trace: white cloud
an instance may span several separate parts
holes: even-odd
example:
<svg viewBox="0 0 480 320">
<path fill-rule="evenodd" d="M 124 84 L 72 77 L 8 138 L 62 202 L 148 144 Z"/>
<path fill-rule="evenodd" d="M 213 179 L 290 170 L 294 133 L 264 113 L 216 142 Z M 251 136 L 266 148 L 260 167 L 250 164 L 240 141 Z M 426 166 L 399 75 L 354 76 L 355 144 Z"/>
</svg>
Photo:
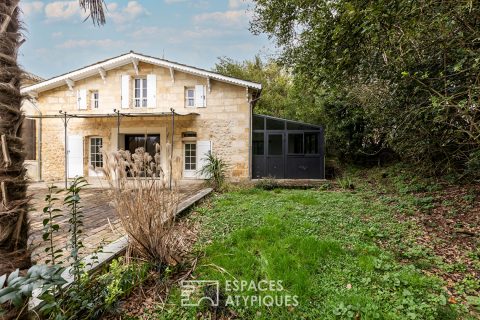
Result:
<svg viewBox="0 0 480 320">
<path fill-rule="evenodd" d="M 193 29 L 183 30 L 168 28 L 162 28 L 153 26 L 151 27 L 141 27 L 128 34 L 133 39 L 153 39 L 160 39 L 164 42 L 171 43 L 187 43 L 191 41 L 199 40 L 203 43 L 205 39 L 214 39 L 230 35 L 234 32 L 217 28 L 212 28 L 194 27 Z"/>
<path fill-rule="evenodd" d="M 122 24 L 128 22 L 134 21 L 139 17 L 148 14 L 147 10 L 137 1 L 128 1 L 127 6 L 121 9 L 120 10 L 117 3 L 111 3 L 106 7 L 108 8 L 107 15 L 107 19 L 110 18 L 114 23 L 118 24 Z"/>
<path fill-rule="evenodd" d="M 108 3 L 106 12 L 107 22 L 110 20 L 116 24 L 122 24 L 136 20 L 140 16 L 148 14 L 147 10 L 137 1 L 129 1 L 126 6 L 120 7 L 118 3 L 114 2 Z M 57 1 L 49 3 L 45 7 L 45 14 L 48 20 L 68 20 L 75 16 L 79 16 L 83 19 L 87 18 L 87 13 L 80 9 L 78 1 L 73 1 Z"/>
<path fill-rule="evenodd" d="M 44 3 L 41 1 L 25 2 L 21 1 L 20 4 L 22 10 L 25 16 L 28 16 L 41 12 L 44 7 Z"/>
<path fill-rule="evenodd" d="M 70 19 L 74 16 L 81 15 L 81 12 L 78 1 L 57 1 L 49 3 L 45 6 L 45 15 L 48 20 L 65 20 Z"/>
<path fill-rule="evenodd" d="M 209 23 L 223 26 L 228 27 L 241 27 L 246 26 L 249 20 L 250 13 L 244 10 L 228 10 L 230 11 L 219 12 L 215 12 L 205 13 L 194 16 L 194 22 L 202 24 L 205 23 Z"/>
<path fill-rule="evenodd" d="M 201 28 L 195 27 L 197 28 L 182 31 L 181 34 L 182 39 L 186 38 L 187 39 L 194 39 L 203 40 L 207 38 L 217 38 L 222 37 L 230 33 L 229 31 L 216 28 Z"/>
<path fill-rule="evenodd" d="M 110 2 L 112 3 L 108 3 L 107 6 L 107 11 L 113 11 L 117 10 L 118 6 L 118 4 L 114 2 Z"/>
<path fill-rule="evenodd" d="M 172 4 L 184 2 L 189 1 L 187 0 L 165 0 L 163 1 L 167 4 Z"/>
<path fill-rule="evenodd" d="M 138 38 L 161 35 L 166 33 L 166 29 L 158 28 L 160 27 L 150 26 L 145 26 L 147 27 L 143 27 L 137 28 L 132 32 L 128 34 L 130 37 L 134 38 Z"/>
<path fill-rule="evenodd" d="M 54 32 L 51 34 L 52 38 L 59 38 L 63 36 L 63 33 L 60 31 L 56 32 Z"/>
<path fill-rule="evenodd" d="M 58 48 L 66 49 L 79 48 L 86 48 L 90 47 L 101 48 L 107 48 L 123 46 L 125 45 L 125 42 L 122 40 L 103 39 L 97 40 L 90 40 L 80 39 L 78 40 L 68 40 L 56 46 Z"/>
<path fill-rule="evenodd" d="M 237 9 L 241 7 L 247 6 L 251 4 L 252 4 L 252 0 L 229 0 L 228 5 L 230 9 Z"/>
</svg>

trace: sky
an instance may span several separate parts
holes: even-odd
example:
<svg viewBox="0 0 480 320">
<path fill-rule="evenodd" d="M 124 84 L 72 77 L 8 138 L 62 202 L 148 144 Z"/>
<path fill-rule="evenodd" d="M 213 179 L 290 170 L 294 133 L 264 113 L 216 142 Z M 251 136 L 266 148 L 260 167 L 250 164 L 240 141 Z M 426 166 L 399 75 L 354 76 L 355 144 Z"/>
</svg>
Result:
<svg viewBox="0 0 480 320">
<path fill-rule="evenodd" d="M 86 14 L 79 9 L 78 1 L 21 0 L 21 6 L 25 28 L 24 35 L 26 39 L 20 50 L 19 61 L 25 70 L 47 79 L 102 60 L 133 51 L 201 68 L 211 69 L 220 57 L 228 57 L 240 61 L 253 58 L 257 54 L 265 58 L 271 56 L 273 46 L 265 35 L 255 36 L 248 29 L 252 6 L 251 0 L 106 0 L 107 10 L 107 24 L 98 28 L 89 20 L 85 21 Z"/>
</svg>

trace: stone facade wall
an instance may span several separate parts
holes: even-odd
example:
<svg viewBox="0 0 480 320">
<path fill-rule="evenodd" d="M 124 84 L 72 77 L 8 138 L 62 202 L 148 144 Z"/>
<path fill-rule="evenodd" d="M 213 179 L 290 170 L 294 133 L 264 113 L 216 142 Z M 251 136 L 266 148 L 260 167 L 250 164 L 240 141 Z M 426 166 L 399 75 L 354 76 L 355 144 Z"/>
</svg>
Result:
<svg viewBox="0 0 480 320">
<path fill-rule="evenodd" d="M 228 175 L 231 180 L 239 181 L 249 178 L 250 105 L 248 101 L 249 95 L 245 87 L 210 80 L 211 91 L 206 90 L 206 108 L 185 107 L 185 88 L 201 84 L 207 86 L 207 79 L 189 74 L 175 71 L 173 82 L 168 69 L 147 64 L 139 63 L 139 76 L 136 75 L 132 64 L 127 65 L 107 72 L 105 81 L 98 75 L 76 82 L 72 91 L 66 85 L 38 94 L 38 105 L 44 115 L 57 114 L 61 110 L 72 113 L 100 114 L 113 113 L 113 109 L 120 109 L 121 103 L 121 76 L 128 73 L 132 78 L 130 97 L 133 97 L 133 78 L 144 77 L 148 74 L 156 74 L 157 83 L 156 108 L 135 108 L 121 109 L 122 112 L 139 112 L 152 113 L 169 112 L 171 107 L 181 114 L 193 112 L 199 115 L 176 116 L 173 153 L 174 165 L 173 174 L 176 179 L 182 179 L 183 157 L 182 133 L 186 131 L 197 131 L 197 140 L 208 140 L 212 142 L 212 151 L 223 159 L 229 164 Z M 64 131 L 62 119 L 42 119 L 42 175 L 44 180 L 48 181 L 64 179 Z M 84 174 L 88 175 L 89 137 L 98 136 L 103 138 L 104 149 L 111 151 L 117 148 L 116 118 L 72 118 L 68 124 L 68 135 L 81 135 L 84 139 Z M 162 151 L 171 138 L 171 115 L 155 117 L 122 117 L 120 133 L 160 133 Z M 88 110 L 77 110 L 77 93 L 78 89 L 99 90 L 99 109 L 93 109 L 89 100 Z M 162 162 L 166 164 L 166 155 L 163 151 Z"/>
</svg>

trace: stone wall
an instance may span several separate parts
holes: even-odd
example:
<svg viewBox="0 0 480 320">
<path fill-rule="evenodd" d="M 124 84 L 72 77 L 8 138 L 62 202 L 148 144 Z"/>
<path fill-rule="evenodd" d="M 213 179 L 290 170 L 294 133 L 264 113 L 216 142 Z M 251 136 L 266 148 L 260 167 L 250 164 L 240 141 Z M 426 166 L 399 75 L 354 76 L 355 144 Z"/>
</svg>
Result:
<svg viewBox="0 0 480 320">
<path fill-rule="evenodd" d="M 177 116 L 175 120 L 174 149 L 173 148 L 174 167 L 173 174 L 176 179 L 182 179 L 183 155 L 182 131 L 197 131 L 197 140 L 212 140 L 212 151 L 223 159 L 229 164 L 228 175 L 231 180 L 237 181 L 249 178 L 249 165 L 250 106 L 248 100 L 250 95 L 244 87 L 211 80 L 211 92 L 206 90 L 206 108 L 185 107 L 185 87 L 191 87 L 200 84 L 207 86 L 207 79 L 175 71 L 173 82 L 168 69 L 151 65 L 139 63 L 139 77 L 154 73 L 157 77 L 156 108 L 137 108 L 121 109 L 121 112 L 141 112 L 152 113 L 169 112 L 171 107 L 181 114 L 192 112 L 199 115 Z M 38 104 L 44 115 L 57 114 L 61 110 L 72 113 L 98 114 L 113 113 L 113 109 L 120 109 L 121 101 L 121 75 L 130 74 L 133 80 L 136 76 L 132 64 L 108 72 L 105 81 L 98 75 L 76 82 L 72 91 L 67 85 L 39 93 Z M 64 179 L 64 132 L 62 119 L 55 118 L 42 120 L 42 175 L 44 180 L 48 181 Z M 117 147 L 116 118 L 100 118 L 78 119 L 72 118 L 68 125 L 68 135 L 80 135 L 84 137 L 84 174 L 88 175 L 88 157 L 89 137 L 98 136 L 103 137 L 104 149 L 112 151 Z M 171 116 L 160 116 L 158 117 L 122 118 L 120 133 L 160 133 L 162 150 L 165 150 L 166 142 L 171 140 Z M 77 93 L 78 89 L 99 90 L 99 108 L 94 110 L 90 104 L 87 110 L 77 110 Z M 166 155 L 163 151 L 162 162 L 166 164 Z M 133 94 L 133 81 L 131 87 L 131 98 Z"/>
</svg>

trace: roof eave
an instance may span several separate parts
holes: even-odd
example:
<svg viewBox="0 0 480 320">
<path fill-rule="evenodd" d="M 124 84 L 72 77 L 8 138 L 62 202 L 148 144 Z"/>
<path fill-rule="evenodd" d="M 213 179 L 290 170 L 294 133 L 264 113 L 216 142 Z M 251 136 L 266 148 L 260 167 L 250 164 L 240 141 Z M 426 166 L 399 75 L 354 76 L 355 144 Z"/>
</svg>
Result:
<svg viewBox="0 0 480 320">
<path fill-rule="evenodd" d="M 174 69 L 175 70 L 203 77 L 207 77 L 214 80 L 229 83 L 235 85 L 242 86 L 257 90 L 262 90 L 262 85 L 261 84 L 225 76 L 220 75 L 212 72 L 201 70 L 197 68 L 184 65 L 152 57 L 146 56 L 132 52 L 98 63 L 86 67 L 57 77 L 52 78 L 30 86 L 21 89 L 21 93 L 24 94 L 34 91 L 41 92 L 65 85 L 65 82 L 68 78 L 77 81 L 93 75 L 101 68 L 107 70 L 111 70 L 129 63 L 131 59 L 137 59 L 143 62 Z"/>
</svg>

